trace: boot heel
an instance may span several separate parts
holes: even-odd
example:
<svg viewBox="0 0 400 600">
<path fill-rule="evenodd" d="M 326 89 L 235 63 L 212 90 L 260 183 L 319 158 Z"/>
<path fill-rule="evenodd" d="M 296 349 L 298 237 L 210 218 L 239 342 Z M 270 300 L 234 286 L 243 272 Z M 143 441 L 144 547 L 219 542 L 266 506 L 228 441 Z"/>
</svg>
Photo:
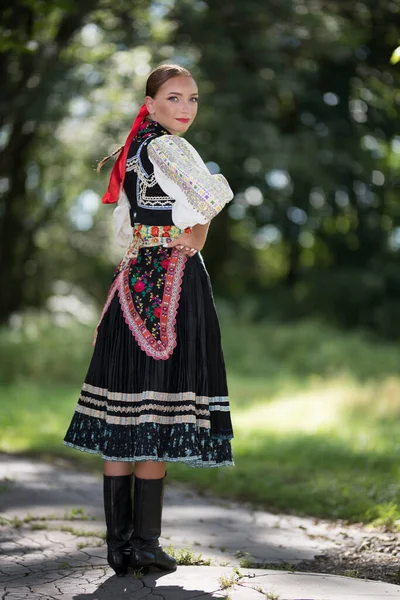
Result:
<svg viewBox="0 0 400 600">
<path fill-rule="evenodd" d="M 108 550 L 107 555 L 107 561 L 109 565 L 119 577 L 125 576 L 128 570 L 129 562 L 129 554 L 127 557 L 123 555 L 123 553 L 119 551 Z"/>
</svg>

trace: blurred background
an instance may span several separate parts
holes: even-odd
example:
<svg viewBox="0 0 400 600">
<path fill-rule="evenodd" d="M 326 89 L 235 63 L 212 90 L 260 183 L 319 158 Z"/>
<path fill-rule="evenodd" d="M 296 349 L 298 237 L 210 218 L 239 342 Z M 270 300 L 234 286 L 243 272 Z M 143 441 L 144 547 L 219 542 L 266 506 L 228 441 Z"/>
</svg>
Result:
<svg viewBox="0 0 400 600">
<path fill-rule="evenodd" d="M 375 523 L 397 530 L 400 522 L 400 0 L 342 2 L 338 0 L 232 0 L 223 3 L 210 0 L 101 0 L 69 1 L 18 0 L 0 9 L 1 103 L 0 162 L 0 450 L 51 457 L 62 456 L 86 468 L 101 469 L 101 459 L 61 446 L 91 357 L 93 330 L 122 250 L 113 243 L 112 207 L 100 205 L 110 172 L 109 164 L 99 176 L 95 171 L 97 161 L 123 143 L 142 100 L 146 78 L 153 67 L 162 62 L 176 62 L 192 70 L 200 89 L 199 115 L 186 138 L 195 145 L 212 172 L 223 172 L 235 193 L 234 201 L 212 223 L 204 255 L 214 288 L 223 337 L 233 411 L 236 469 L 196 470 L 173 464 L 170 476 L 226 496 L 260 503 L 264 508 Z"/>
</svg>

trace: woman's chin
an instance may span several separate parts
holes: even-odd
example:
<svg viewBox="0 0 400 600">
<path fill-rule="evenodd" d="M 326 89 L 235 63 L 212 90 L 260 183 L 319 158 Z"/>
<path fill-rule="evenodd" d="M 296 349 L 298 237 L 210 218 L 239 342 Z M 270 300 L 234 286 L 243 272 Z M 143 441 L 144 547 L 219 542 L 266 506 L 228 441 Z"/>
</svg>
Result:
<svg viewBox="0 0 400 600">
<path fill-rule="evenodd" d="M 177 133 L 185 133 L 189 128 L 191 124 L 190 122 L 188 123 L 182 123 L 178 121 L 176 121 L 173 126 L 174 131 Z"/>
</svg>

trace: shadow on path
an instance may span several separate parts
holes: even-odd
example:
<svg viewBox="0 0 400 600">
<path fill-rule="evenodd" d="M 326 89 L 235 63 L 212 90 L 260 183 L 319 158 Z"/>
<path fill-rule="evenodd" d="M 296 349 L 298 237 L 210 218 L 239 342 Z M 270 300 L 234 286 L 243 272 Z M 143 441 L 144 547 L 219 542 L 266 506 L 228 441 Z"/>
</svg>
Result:
<svg viewBox="0 0 400 600">
<path fill-rule="evenodd" d="M 151 573 L 141 580 L 136 579 L 128 575 L 122 578 L 114 575 L 99 585 L 97 589 L 91 593 L 80 593 L 72 596 L 72 600 L 118 600 L 125 597 L 131 600 L 139 600 L 146 598 L 146 600 L 215 600 L 224 598 L 224 594 L 219 591 L 218 596 L 211 592 L 197 589 L 189 590 L 175 584 L 170 585 L 156 586 L 156 581 L 167 574 L 160 573 Z"/>
</svg>

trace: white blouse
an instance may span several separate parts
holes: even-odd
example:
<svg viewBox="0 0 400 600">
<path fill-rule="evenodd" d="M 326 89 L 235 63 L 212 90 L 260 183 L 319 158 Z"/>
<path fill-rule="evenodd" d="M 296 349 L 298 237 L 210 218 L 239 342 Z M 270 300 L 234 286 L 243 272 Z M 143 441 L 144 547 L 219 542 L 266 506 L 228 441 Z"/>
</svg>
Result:
<svg viewBox="0 0 400 600">
<path fill-rule="evenodd" d="M 121 190 L 117 202 L 117 206 L 113 212 L 114 227 L 115 233 L 115 241 L 120 247 L 126 248 L 132 240 L 133 234 L 130 218 L 130 204 L 122 185 Z"/>
<path fill-rule="evenodd" d="M 221 174 L 211 174 L 198 153 L 188 141 L 175 135 L 162 135 L 151 140 L 147 147 L 149 159 L 153 165 L 155 178 L 164 193 L 175 199 L 172 209 L 172 222 L 181 229 L 198 224 L 205 224 L 215 217 L 233 197 L 233 193 L 225 177 Z M 126 247 L 132 239 L 132 230 L 129 213 L 130 207 L 127 196 L 122 188 L 114 214 L 114 220 L 117 244 Z"/>
</svg>

